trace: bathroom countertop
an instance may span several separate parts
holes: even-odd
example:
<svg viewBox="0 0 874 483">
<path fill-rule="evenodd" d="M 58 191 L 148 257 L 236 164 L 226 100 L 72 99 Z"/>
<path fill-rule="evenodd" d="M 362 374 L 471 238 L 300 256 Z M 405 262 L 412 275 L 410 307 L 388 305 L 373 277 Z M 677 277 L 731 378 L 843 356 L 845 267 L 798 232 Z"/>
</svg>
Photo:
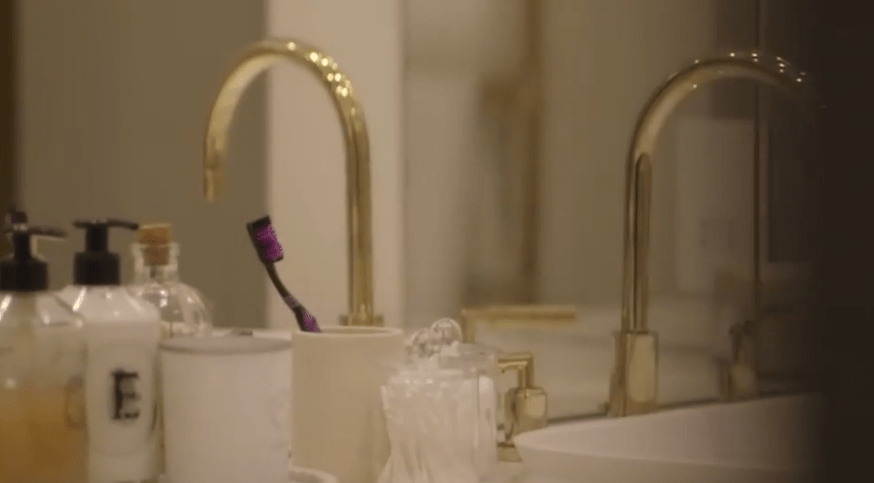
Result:
<svg viewBox="0 0 874 483">
<path fill-rule="evenodd" d="M 523 463 L 507 463 L 503 462 L 499 464 L 499 476 L 496 483 L 523 483 L 523 472 L 524 468 Z"/>
</svg>

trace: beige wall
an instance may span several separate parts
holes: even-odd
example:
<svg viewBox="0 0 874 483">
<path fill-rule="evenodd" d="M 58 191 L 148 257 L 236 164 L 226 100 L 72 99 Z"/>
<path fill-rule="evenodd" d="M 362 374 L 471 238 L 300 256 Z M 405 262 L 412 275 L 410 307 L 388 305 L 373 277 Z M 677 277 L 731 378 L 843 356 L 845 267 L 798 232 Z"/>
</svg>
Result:
<svg viewBox="0 0 874 483">
<path fill-rule="evenodd" d="M 177 2 L 107 2 L 96 0 L 80 0 L 73 2 L 20 2 L 19 83 L 19 152 L 21 201 L 35 221 L 60 225 L 71 230 L 70 222 L 77 217 L 125 216 L 141 222 L 171 221 L 182 248 L 183 277 L 206 293 L 216 303 L 218 324 L 252 326 L 264 323 L 265 278 L 245 234 L 244 223 L 266 213 L 264 90 L 258 87 L 247 95 L 234 127 L 226 196 L 211 206 L 201 199 L 200 162 L 202 136 L 208 109 L 222 76 L 239 49 L 264 36 L 263 2 L 215 2 L 204 0 Z M 51 258 L 53 286 L 58 287 L 70 281 L 73 251 L 82 247 L 82 233 L 73 233 L 67 244 L 44 244 L 43 252 Z M 124 254 L 126 276 L 130 275 L 129 245 L 134 238 L 128 233 L 115 233 L 111 246 Z"/>
</svg>

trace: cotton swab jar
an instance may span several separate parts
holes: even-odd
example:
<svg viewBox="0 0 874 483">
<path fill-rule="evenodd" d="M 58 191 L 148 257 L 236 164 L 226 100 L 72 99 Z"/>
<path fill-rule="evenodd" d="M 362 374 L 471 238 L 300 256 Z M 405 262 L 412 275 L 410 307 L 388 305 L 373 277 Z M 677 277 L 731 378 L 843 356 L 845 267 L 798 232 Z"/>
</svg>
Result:
<svg viewBox="0 0 874 483">
<path fill-rule="evenodd" d="M 484 476 L 496 474 L 497 468 L 497 416 L 499 399 L 497 381 L 499 372 L 498 359 L 499 350 L 481 344 L 461 343 L 462 337 L 461 326 L 452 318 L 444 318 L 435 322 L 425 331 L 430 334 L 426 339 L 430 340 L 435 347 L 434 352 L 440 354 L 443 367 L 461 367 L 475 371 L 478 375 L 477 382 L 479 393 L 479 428 L 476 447 L 477 463 L 480 474 Z"/>
<path fill-rule="evenodd" d="M 475 452 L 478 427 L 477 422 L 478 404 L 477 375 L 474 370 L 448 369 L 427 363 L 413 367 L 402 367 L 390 377 L 380 391 L 390 445 L 389 459 L 377 483 L 479 483 Z"/>
<path fill-rule="evenodd" d="M 494 353 L 487 349 L 459 344 L 461 332 L 452 319 L 442 319 L 430 327 L 415 334 L 408 340 L 408 359 L 406 363 L 392 368 L 380 390 L 379 397 L 391 455 L 378 477 L 377 483 L 481 483 L 491 477 L 496 461 L 496 426 L 494 417 L 497 407 L 496 392 L 487 372 L 496 366 Z"/>
<path fill-rule="evenodd" d="M 497 449 L 498 436 L 497 431 L 497 418 L 499 397 L 496 380 L 499 372 L 498 365 L 498 351 L 489 347 L 476 344 L 462 344 L 456 343 L 442 351 L 443 365 L 449 367 L 454 366 L 463 367 L 476 373 L 476 388 L 478 392 L 478 428 L 476 446 L 477 466 L 481 475 L 485 476 L 494 474 L 497 469 L 498 454 Z"/>
</svg>

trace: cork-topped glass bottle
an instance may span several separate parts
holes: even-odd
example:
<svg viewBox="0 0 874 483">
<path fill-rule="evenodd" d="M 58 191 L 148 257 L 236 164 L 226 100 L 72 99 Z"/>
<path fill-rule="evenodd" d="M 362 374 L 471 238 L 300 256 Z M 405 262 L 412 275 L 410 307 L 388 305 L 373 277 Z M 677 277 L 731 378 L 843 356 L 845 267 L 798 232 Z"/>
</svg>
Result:
<svg viewBox="0 0 874 483">
<path fill-rule="evenodd" d="M 163 338 L 193 335 L 208 335 L 212 329 L 212 316 L 207 306 L 206 300 L 199 290 L 181 281 L 178 262 L 180 250 L 179 245 L 171 240 L 171 226 L 167 224 L 141 225 L 138 234 L 138 242 L 133 245 L 132 250 L 135 266 L 135 278 L 130 287 L 133 294 L 153 304 L 161 313 Z"/>
</svg>

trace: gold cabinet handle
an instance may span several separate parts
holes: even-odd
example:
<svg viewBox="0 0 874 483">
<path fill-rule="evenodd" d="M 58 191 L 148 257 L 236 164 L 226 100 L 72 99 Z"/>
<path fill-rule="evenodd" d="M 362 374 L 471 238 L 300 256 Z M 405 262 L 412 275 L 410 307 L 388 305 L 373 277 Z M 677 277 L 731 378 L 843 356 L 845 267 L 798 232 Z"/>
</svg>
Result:
<svg viewBox="0 0 874 483">
<path fill-rule="evenodd" d="M 547 396 L 545 390 L 534 385 L 534 361 L 532 352 L 521 352 L 500 355 L 498 361 L 499 371 L 503 373 L 510 371 L 515 371 L 517 375 L 517 386 L 506 393 L 503 399 L 505 440 L 498 443 L 498 457 L 500 461 L 509 462 L 520 462 L 521 458 L 516 448 L 513 440 L 516 435 L 524 432 L 541 429 L 547 426 Z"/>
<path fill-rule="evenodd" d="M 576 319 L 576 307 L 572 305 L 498 305 L 492 306 L 466 308 L 462 310 L 460 321 L 463 342 L 474 343 L 476 336 L 476 326 L 481 323 L 505 326 L 512 326 L 528 328 L 539 328 L 546 325 L 574 323 Z"/>
</svg>

